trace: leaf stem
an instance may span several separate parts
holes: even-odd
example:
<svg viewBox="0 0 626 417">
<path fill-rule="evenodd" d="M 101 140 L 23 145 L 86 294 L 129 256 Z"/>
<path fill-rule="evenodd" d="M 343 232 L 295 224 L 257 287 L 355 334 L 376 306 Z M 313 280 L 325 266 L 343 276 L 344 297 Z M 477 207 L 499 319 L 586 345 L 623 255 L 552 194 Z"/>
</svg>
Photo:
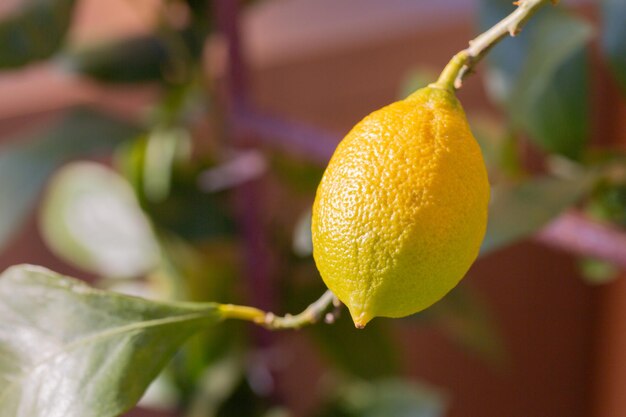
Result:
<svg viewBox="0 0 626 417">
<path fill-rule="evenodd" d="M 310 305 L 302 312 L 296 315 L 277 316 L 270 312 L 267 312 L 253 307 L 229 304 L 223 304 L 218 307 L 218 311 L 222 319 L 236 319 L 249 321 L 262 326 L 271 330 L 296 329 L 318 322 L 322 316 L 331 305 L 338 305 L 339 301 L 331 291 L 327 290 L 320 298 Z M 335 320 L 332 312 L 328 314 L 327 321 Z"/>
<path fill-rule="evenodd" d="M 461 87 L 463 78 L 469 74 L 475 66 L 494 45 L 508 35 L 515 36 L 519 33 L 526 22 L 538 9 L 551 1 L 554 5 L 559 0 L 520 0 L 515 3 L 518 7 L 510 14 L 500 21 L 495 25 L 469 42 L 469 47 L 456 54 L 445 67 L 436 83 L 430 85 L 432 86 L 452 90 L 457 89 Z"/>
</svg>

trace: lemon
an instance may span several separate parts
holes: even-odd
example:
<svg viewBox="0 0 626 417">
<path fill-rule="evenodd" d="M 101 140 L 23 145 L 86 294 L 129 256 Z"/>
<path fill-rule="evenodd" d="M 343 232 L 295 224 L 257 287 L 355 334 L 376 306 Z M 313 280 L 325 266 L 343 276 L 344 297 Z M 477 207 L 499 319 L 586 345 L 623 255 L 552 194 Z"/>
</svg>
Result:
<svg viewBox="0 0 626 417">
<path fill-rule="evenodd" d="M 362 328 L 375 316 L 402 317 L 423 310 L 440 299 L 460 281 L 476 258 L 486 229 L 489 185 L 485 166 L 480 149 L 471 132 L 461 105 L 451 90 L 432 84 L 408 97 L 374 112 L 357 124 L 339 144 L 324 174 L 317 191 L 312 214 L 313 256 L 324 282 L 349 309 L 356 326 Z"/>
</svg>

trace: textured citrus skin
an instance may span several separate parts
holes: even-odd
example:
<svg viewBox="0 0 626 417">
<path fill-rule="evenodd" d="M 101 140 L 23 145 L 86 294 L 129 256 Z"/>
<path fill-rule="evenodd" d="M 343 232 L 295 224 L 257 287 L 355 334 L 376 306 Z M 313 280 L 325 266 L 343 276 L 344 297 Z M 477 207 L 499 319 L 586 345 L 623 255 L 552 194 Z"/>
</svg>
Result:
<svg viewBox="0 0 626 417">
<path fill-rule="evenodd" d="M 423 310 L 441 298 L 459 282 L 476 258 L 486 229 L 489 185 L 480 149 L 469 128 L 462 107 L 452 92 L 438 87 L 426 87 L 408 97 L 372 113 L 356 125 L 338 146 L 321 180 L 313 207 L 312 228 L 314 259 L 325 283 L 348 308 L 358 328 L 376 316 L 401 317 Z"/>
</svg>

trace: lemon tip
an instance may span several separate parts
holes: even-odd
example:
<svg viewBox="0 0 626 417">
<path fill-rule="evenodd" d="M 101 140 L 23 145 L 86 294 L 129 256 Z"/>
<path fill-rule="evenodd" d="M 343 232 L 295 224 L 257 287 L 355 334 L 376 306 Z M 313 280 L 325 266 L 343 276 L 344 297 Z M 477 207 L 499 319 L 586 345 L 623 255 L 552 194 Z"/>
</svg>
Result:
<svg viewBox="0 0 626 417">
<path fill-rule="evenodd" d="M 353 320 L 354 324 L 357 329 L 363 329 L 371 319 L 371 317 L 364 312 L 361 312 L 361 313 L 357 315 L 353 315 Z"/>
</svg>

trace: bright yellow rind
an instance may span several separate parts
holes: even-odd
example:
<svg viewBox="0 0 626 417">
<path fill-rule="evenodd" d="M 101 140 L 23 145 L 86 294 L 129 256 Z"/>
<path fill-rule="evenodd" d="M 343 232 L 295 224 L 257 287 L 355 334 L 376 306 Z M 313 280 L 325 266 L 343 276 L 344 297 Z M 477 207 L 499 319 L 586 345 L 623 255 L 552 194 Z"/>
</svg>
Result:
<svg viewBox="0 0 626 417">
<path fill-rule="evenodd" d="M 374 112 L 359 122 L 337 147 L 319 186 L 313 208 L 312 231 L 315 262 L 325 283 L 348 308 L 357 327 L 362 327 L 375 316 L 401 317 L 423 310 L 441 298 L 459 282 L 476 258 L 486 229 L 489 188 L 486 170 L 479 147 L 471 133 L 462 108 L 452 92 L 441 88 L 427 87 L 402 100 Z"/>
</svg>

